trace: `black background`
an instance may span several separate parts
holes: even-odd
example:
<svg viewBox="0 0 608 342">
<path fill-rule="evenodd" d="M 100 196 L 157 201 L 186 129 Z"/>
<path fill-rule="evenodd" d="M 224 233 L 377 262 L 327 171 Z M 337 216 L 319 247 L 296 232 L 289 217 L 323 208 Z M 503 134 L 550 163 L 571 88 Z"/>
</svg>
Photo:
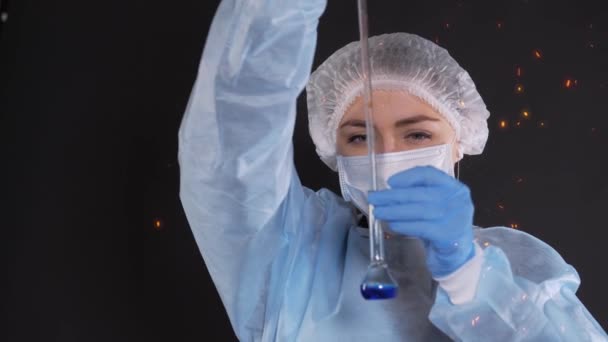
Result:
<svg viewBox="0 0 608 342">
<path fill-rule="evenodd" d="M 67 1 L 2 1 L 0 9 L 9 13 L 0 31 L 0 162 L 3 172 L 2 205 L 0 335 L 1 341 L 173 341 L 232 340 L 234 335 L 191 234 L 178 198 L 177 133 L 217 1 Z M 470 72 L 490 110 L 490 139 L 483 155 L 465 159 L 461 166 L 461 179 L 471 187 L 476 205 L 476 223 L 482 226 L 515 225 L 554 246 L 579 272 L 583 281 L 577 295 L 606 330 L 608 326 L 608 305 L 605 246 L 607 187 L 608 110 L 608 14 L 602 1 L 476 1 L 460 0 L 402 1 L 375 1 L 369 4 L 371 33 L 406 31 L 437 40 Z M 315 66 L 337 49 L 358 37 L 355 1 L 331 1 L 319 25 L 319 38 Z M 337 177 L 318 160 L 308 136 L 304 95 L 298 101 L 299 114 L 295 135 L 296 163 L 304 183 L 312 188 L 329 187 L 337 191 Z M 517 83 L 525 86 L 522 95 L 514 92 Z M 524 109 L 530 112 L 528 119 L 521 116 Z"/>
</svg>

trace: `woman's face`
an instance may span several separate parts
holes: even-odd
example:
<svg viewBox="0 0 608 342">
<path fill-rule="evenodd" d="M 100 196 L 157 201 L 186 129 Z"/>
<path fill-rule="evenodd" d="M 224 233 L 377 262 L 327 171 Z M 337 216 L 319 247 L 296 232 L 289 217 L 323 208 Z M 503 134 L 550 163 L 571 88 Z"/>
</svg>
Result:
<svg viewBox="0 0 608 342">
<path fill-rule="evenodd" d="M 399 152 L 454 142 L 453 147 L 453 160 L 458 161 L 458 146 L 454 139 L 455 132 L 446 120 L 430 106 L 418 98 L 405 91 L 393 91 L 375 90 L 372 95 L 374 122 L 376 138 L 376 153 L 382 153 Z M 364 105 L 363 97 L 359 96 L 345 113 L 338 127 L 337 136 L 337 151 L 340 156 L 357 156 L 367 154 L 367 144 L 366 139 Z"/>
</svg>

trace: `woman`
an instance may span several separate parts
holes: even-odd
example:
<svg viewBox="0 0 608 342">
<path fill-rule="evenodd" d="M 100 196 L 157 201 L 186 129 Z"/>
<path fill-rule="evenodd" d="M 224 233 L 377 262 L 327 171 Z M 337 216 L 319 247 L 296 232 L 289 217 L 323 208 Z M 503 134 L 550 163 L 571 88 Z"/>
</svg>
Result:
<svg viewBox="0 0 608 342">
<path fill-rule="evenodd" d="M 467 187 L 453 178 L 453 165 L 465 154 L 480 154 L 487 138 L 487 110 L 467 73 L 441 48 L 417 36 L 405 34 L 384 35 L 370 40 L 374 89 L 373 94 L 381 178 L 391 188 L 367 195 L 366 154 L 356 45 L 351 44 L 337 52 L 312 75 L 307 88 L 311 136 L 323 161 L 339 173 L 344 200 L 326 189 L 315 192 L 302 186 L 294 168 L 291 142 L 295 117 L 295 100 L 308 80 L 315 46 L 317 22 L 326 2 L 320 0 L 265 1 L 222 1 L 211 26 L 197 78 L 180 131 L 181 199 L 197 243 L 240 341 L 353 341 L 530 340 L 605 341 L 606 334 L 574 295 L 580 281 L 575 271 L 549 246 L 528 234 L 504 228 L 473 229 L 473 205 Z M 357 227 L 358 217 L 353 205 L 365 212 L 368 199 L 376 208 L 376 215 L 387 223 L 392 235 L 386 242 L 389 265 L 401 288 L 397 299 L 385 301 L 364 301 L 358 287 L 369 263 L 366 230 Z"/>
</svg>

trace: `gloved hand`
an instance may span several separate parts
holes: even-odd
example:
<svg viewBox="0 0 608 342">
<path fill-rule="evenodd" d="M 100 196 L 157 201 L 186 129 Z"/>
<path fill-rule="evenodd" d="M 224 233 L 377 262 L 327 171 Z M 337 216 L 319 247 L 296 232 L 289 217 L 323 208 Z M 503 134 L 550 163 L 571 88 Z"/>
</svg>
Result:
<svg viewBox="0 0 608 342">
<path fill-rule="evenodd" d="M 389 189 L 368 193 L 368 201 L 375 206 L 374 212 L 377 219 L 387 221 L 391 229 L 398 233 L 419 238 L 424 242 L 427 255 L 427 265 L 433 277 L 438 278 L 445 276 L 455 271 L 474 256 L 475 250 L 473 243 L 473 235 L 472 224 L 474 208 L 468 187 L 449 175 L 431 166 L 412 168 L 394 175 L 388 179 Z"/>
</svg>

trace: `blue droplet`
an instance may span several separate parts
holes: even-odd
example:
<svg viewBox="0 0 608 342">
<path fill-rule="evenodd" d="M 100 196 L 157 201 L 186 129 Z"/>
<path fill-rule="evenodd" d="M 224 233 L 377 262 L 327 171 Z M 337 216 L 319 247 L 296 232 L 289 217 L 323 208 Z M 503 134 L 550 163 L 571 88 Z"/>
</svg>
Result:
<svg viewBox="0 0 608 342">
<path fill-rule="evenodd" d="M 362 296 L 367 300 L 388 299 L 393 298 L 397 296 L 398 289 L 399 288 L 393 285 L 374 284 L 368 285 L 363 283 L 360 288 Z"/>
</svg>

